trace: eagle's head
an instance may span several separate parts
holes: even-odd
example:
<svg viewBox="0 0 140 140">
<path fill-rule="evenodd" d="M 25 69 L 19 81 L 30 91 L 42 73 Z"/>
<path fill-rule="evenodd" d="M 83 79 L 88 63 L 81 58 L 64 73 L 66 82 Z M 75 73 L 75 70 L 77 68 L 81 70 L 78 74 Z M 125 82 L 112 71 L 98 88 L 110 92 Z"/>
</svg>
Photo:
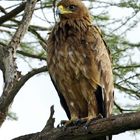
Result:
<svg viewBox="0 0 140 140">
<path fill-rule="evenodd" d="M 61 20 L 62 19 L 76 19 L 85 18 L 89 17 L 89 13 L 87 8 L 86 7 L 81 1 L 82 0 L 62 0 L 58 3 L 57 8 L 57 9 L 56 13 L 59 14 Z"/>
</svg>

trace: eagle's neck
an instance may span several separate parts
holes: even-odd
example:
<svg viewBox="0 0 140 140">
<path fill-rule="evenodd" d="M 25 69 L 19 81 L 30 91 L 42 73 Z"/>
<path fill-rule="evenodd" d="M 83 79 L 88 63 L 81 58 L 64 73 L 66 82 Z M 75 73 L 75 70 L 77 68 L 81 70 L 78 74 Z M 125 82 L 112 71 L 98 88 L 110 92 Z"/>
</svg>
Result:
<svg viewBox="0 0 140 140">
<path fill-rule="evenodd" d="M 67 26 L 70 26 L 68 27 L 73 28 L 77 30 L 78 31 L 86 31 L 88 27 L 92 25 L 91 21 L 89 17 L 82 17 L 84 18 L 80 18 L 72 19 L 74 18 L 70 19 L 61 19 L 59 23 L 58 24 L 59 27 L 61 28 L 65 27 L 64 28 Z"/>
<path fill-rule="evenodd" d="M 54 41 L 54 45 L 55 47 L 62 46 L 63 46 L 63 43 L 67 41 L 66 40 L 70 37 L 73 38 L 77 40 L 79 40 L 84 37 L 89 29 L 92 25 L 90 19 L 88 18 L 82 18 L 78 19 L 79 18 L 75 19 L 68 19 L 60 20 L 60 22 L 58 22 L 55 26 L 53 30 L 50 39 L 51 37 Z"/>
</svg>

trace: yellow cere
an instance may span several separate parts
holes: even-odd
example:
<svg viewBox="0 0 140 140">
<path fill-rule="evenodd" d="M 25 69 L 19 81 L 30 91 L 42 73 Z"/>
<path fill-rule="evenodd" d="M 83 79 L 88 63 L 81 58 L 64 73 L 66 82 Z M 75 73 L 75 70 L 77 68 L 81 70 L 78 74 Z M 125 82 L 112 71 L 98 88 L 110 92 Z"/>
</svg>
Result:
<svg viewBox="0 0 140 140">
<path fill-rule="evenodd" d="M 60 10 L 60 14 L 68 14 L 73 12 L 71 11 L 70 10 L 65 8 L 61 5 L 59 6 L 58 7 L 59 12 Z"/>
</svg>

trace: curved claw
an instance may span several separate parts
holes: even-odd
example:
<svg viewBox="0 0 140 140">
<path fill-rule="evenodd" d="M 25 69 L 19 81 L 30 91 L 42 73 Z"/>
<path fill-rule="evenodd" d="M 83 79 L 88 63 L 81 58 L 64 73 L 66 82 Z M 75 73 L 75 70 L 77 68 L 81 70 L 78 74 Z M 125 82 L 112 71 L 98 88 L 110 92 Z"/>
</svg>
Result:
<svg viewBox="0 0 140 140">
<path fill-rule="evenodd" d="M 60 125 L 59 123 L 57 127 L 63 127 L 64 129 L 64 131 L 67 127 L 71 126 L 82 125 L 84 124 L 84 128 L 87 129 L 89 125 L 92 121 L 97 120 L 101 118 L 102 118 L 104 117 L 100 114 L 95 118 L 89 117 L 77 119 L 66 120 L 62 120 L 60 123 Z"/>
<path fill-rule="evenodd" d="M 62 125 L 60 126 L 63 126 L 69 121 L 67 120 L 61 120 L 60 124 Z"/>
<path fill-rule="evenodd" d="M 64 127 L 65 125 L 68 120 L 61 120 L 61 121 L 57 126 L 57 128 Z"/>
<path fill-rule="evenodd" d="M 80 118 L 82 119 L 78 119 L 76 122 L 76 125 L 81 125 L 85 123 L 86 123 L 87 120 L 84 118 Z"/>
<path fill-rule="evenodd" d="M 64 128 L 71 126 L 80 125 L 84 123 L 85 121 L 81 119 L 73 119 L 71 120 L 62 120 L 58 126 L 59 127 L 66 127 Z"/>
<path fill-rule="evenodd" d="M 64 124 L 66 128 L 67 127 L 75 125 L 77 120 L 70 120 L 68 121 Z"/>
<path fill-rule="evenodd" d="M 97 114 L 99 115 L 95 118 L 89 118 L 91 117 L 87 118 L 89 117 L 85 118 L 86 120 L 86 124 L 84 126 L 85 129 L 87 129 L 91 122 L 95 121 L 104 117 L 100 114 Z"/>
<path fill-rule="evenodd" d="M 61 120 L 60 124 L 57 125 L 58 129 L 60 127 L 64 127 L 65 128 L 69 126 L 74 125 L 74 121 L 76 120 Z"/>
</svg>

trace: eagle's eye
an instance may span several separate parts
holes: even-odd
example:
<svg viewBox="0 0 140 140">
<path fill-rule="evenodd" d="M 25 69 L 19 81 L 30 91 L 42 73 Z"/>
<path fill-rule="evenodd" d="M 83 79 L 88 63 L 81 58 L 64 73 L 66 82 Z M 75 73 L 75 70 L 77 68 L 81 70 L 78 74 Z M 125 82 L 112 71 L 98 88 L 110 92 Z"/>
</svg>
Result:
<svg viewBox="0 0 140 140">
<path fill-rule="evenodd" d="M 68 9 L 72 11 L 75 11 L 77 8 L 78 7 L 74 5 L 70 5 L 69 7 L 68 5 Z"/>
</svg>

